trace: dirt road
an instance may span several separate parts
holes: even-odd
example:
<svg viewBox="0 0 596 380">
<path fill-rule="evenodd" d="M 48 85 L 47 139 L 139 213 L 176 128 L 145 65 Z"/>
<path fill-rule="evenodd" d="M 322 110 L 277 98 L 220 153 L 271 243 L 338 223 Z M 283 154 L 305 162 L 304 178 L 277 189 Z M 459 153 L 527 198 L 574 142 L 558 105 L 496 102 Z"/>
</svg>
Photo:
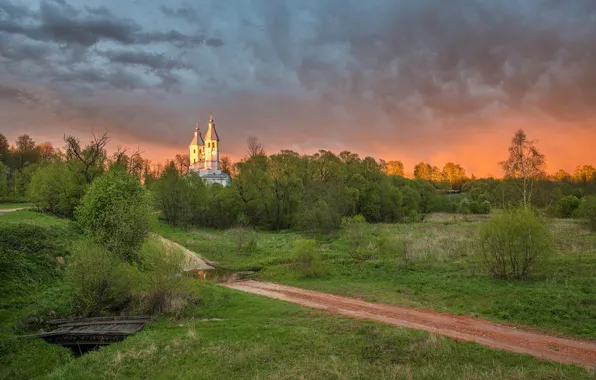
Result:
<svg viewBox="0 0 596 380">
<path fill-rule="evenodd" d="M 234 289 L 299 304 L 308 307 L 327 310 L 331 312 L 356 318 L 372 320 L 394 325 L 425 331 L 463 341 L 471 341 L 494 348 L 501 349 L 523 354 L 529 354 L 540 358 L 567 363 L 574 363 L 589 368 L 596 368 L 596 342 L 581 341 L 551 336 L 506 325 L 497 324 L 483 319 L 394 306 L 364 302 L 358 299 L 336 296 L 278 284 L 255 281 L 243 281 L 221 285 Z"/>
</svg>

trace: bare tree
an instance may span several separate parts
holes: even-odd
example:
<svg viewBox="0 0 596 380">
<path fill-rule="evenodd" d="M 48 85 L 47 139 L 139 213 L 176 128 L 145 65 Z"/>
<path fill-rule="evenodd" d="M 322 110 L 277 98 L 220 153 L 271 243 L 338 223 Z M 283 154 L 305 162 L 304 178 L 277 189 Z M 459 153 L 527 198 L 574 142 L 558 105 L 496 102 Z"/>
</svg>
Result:
<svg viewBox="0 0 596 380">
<path fill-rule="evenodd" d="M 505 177 L 515 179 L 517 188 L 522 194 L 524 208 L 530 204 L 535 180 L 544 175 L 545 161 L 544 155 L 539 152 L 535 145 L 537 141 L 528 139 L 524 131 L 520 129 L 515 134 L 509 148 L 509 158 L 505 161 L 501 162 L 500 164 L 505 172 Z"/>
<path fill-rule="evenodd" d="M 81 174 L 85 179 L 87 183 L 91 183 L 96 176 L 103 171 L 103 166 L 106 156 L 105 147 L 109 140 L 107 132 L 98 137 L 92 132 L 93 139 L 85 148 L 81 149 L 79 140 L 73 136 L 65 136 L 64 139 L 66 143 L 66 155 L 69 169 Z"/>
<path fill-rule="evenodd" d="M 183 155 L 177 154 L 174 160 L 176 168 L 179 172 L 180 174 L 184 174 L 188 173 L 190 166 L 190 158 L 188 154 Z"/>
<path fill-rule="evenodd" d="M 264 146 L 259 142 L 257 137 L 255 136 L 250 136 L 247 140 L 247 150 L 248 156 L 249 158 L 261 155 L 265 155 Z"/>
</svg>

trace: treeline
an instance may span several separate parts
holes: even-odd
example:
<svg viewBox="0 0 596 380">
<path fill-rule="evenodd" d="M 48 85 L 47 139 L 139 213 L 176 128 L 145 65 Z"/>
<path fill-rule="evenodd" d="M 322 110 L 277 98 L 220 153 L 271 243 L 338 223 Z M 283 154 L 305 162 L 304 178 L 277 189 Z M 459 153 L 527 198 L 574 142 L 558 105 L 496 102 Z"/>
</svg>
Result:
<svg viewBox="0 0 596 380">
<path fill-rule="evenodd" d="M 160 209 L 168 222 L 180 226 L 201 226 L 219 228 L 227 228 L 245 219 L 252 225 L 274 230 L 292 228 L 306 230 L 329 231 L 339 226 L 343 217 L 362 215 L 369 222 L 399 222 L 422 221 L 429 212 L 474 213 L 488 213 L 492 207 L 502 208 L 523 203 L 523 194 L 516 179 L 462 179 L 461 192 L 444 191 L 444 181 L 436 182 L 388 174 L 392 165 L 369 157 L 363 159 L 351 152 L 343 152 L 337 155 L 325 150 L 308 157 L 288 150 L 273 155 L 255 154 L 232 166 L 232 186 L 226 188 L 216 185 L 207 186 L 193 173 L 182 175 L 172 163 L 164 172 L 153 188 Z M 551 214 L 563 217 L 571 217 L 582 196 L 596 193 L 596 180 L 577 182 L 565 180 L 554 181 L 545 178 L 534 180 L 531 202 L 534 206 L 545 209 Z M 576 197 L 577 203 L 570 212 L 568 207 L 559 207 L 570 197 Z"/>
<path fill-rule="evenodd" d="M 464 169 L 459 164 L 447 163 L 442 170 L 423 163 L 416 165 L 413 179 L 403 176 L 403 165 L 398 161 L 387 162 L 345 151 L 338 154 L 323 150 L 313 155 L 302 155 L 288 150 L 267 157 L 262 146 L 251 149 L 256 140 L 249 143 L 249 155 L 233 165 L 227 158 L 222 163 L 223 169 L 233 177 L 232 186 L 207 185 L 194 173 L 189 173 L 186 157 L 180 154 L 166 165 L 153 165 L 138 153 L 121 149 L 110 155 L 105 151 L 109 138 L 106 134 L 94 137 L 84 146 L 73 136 L 65 137 L 64 149 L 56 149 L 49 143 L 37 144 L 27 135 L 19 136 L 15 146 L 9 147 L 4 137 L 0 134 L 0 188 L 3 200 L 29 200 L 41 209 L 64 217 L 73 218 L 75 210 L 90 184 L 105 172 L 118 167 L 149 188 L 155 206 L 169 223 L 182 227 L 195 226 L 227 228 L 240 223 L 275 230 L 294 228 L 304 230 L 329 231 L 338 227 L 343 217 L 361 215 L 369 222 L 421 222 L 429 212 L 474 213 L 489 213 L 491 208 L 504 208 L 510 205 L 529 204 L 545 210 L 552 216 L 571 217 L 587 195 L 596 194 L 596 170 L 591 166 L 585 165 L 578 168 L 572 176 L 560 171 L 550 177 L 538 170 L 536 175 L 526 180 L 531 186 L 520 187 L 521 179 L 512 172 L 504 179 L 478 179 L 467 177 Z"/>
</svg>

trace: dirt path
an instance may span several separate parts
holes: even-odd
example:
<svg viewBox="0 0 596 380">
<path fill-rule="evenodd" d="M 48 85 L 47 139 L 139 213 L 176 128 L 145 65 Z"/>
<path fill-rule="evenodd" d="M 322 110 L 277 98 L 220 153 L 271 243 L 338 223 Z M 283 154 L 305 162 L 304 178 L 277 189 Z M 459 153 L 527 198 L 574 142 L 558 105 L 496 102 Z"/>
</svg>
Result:
<svg viewBox="0 0 596 380">
<path fill-rule="evenodd" d="M 183 251 L 187 259 L 185 270 L 191 270 L 195 269 L 202 270 L 207 270 L 214 269 L 214 267 L 204 260 L 204 259 L 194 252 L 191 251 L 179 244 L 175 242 L 165 238 L 161 236 L 159 237 L 165 244 L 176 247 Z"/>
<path fill-rule="evenodd" d="M 14 208 L 12 209 L 0 209 L 0 214 L 5 214 L 17 211 L 24 210 L 24 208 Z"/>
<path fill-rule="evenodd" d="M 596 368 L 596 342 L 581 341 L 551 336 L 506 325 L 498 324 L 482 319 L 423 310 L 370 303 L 357 299 L 338 296 L 282 285 L 251 280 L 221 285 L 226 287 L 290 302 L 313 308 L 322 309 L 356 318 L 373 320 L 393 325 L 425 331 L 463 341 L 471 341 L 494 348 L 501 349 L 523 354 L 529 354 L 540 358 L 567 363 L 574 363 L 589 368 Z"/>
</svg>

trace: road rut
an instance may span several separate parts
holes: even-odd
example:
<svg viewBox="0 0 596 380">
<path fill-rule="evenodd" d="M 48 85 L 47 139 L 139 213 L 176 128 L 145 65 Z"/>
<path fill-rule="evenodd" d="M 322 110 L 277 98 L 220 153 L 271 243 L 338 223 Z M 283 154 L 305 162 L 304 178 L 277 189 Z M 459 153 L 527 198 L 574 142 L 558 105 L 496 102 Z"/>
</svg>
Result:
<svg viewBox="0 0 596 380">
<path fill-rule="evenodd" d="M 588 368 L 596 369 L 596 342 L 570 339 L 548 335 L 503 324 L 499 324 L 482 319 L 423 310 L 372 303 L 353 298 L 344 297 L 277 284 L 250 280 L 221 285 L 237 290 L 295 303 L 312 308 L 327 310 L 334 313 L 361 319 L 367 319 L 385 323 L 429 332 L 462 341 L 471 341 L 493 348 L 501 349 L 523 354 L 528 354 L 540 358 L 566 363 L 573 363 Z"/>
</svg>

